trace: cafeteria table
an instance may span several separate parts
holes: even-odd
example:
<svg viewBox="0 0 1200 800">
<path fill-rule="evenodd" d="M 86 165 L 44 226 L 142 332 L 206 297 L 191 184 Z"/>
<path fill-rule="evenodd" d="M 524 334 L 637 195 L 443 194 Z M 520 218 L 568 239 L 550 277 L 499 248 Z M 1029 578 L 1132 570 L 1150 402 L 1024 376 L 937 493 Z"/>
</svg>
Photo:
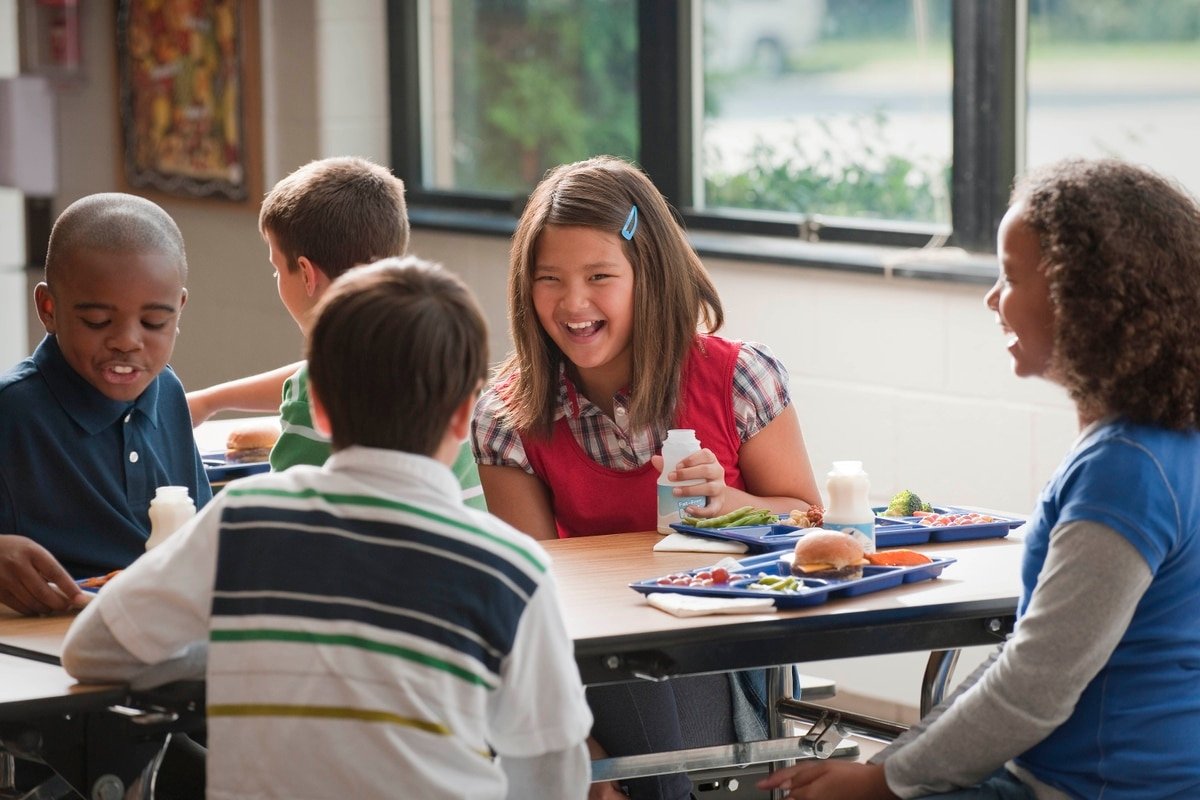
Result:
<svg viewBox="0 0 1200 800">
<path fill-rule="evenodd" d="M 721 557 L 714 554 L 652 551 L 659 534 L 643 532 L 542 542 L 553 560 L 552 567 L 582 681 L 592 685 L 755 668 L 771 668 L 773 698 L 790 697 L 791 663 L 919 651 L 940 653 L 923 689 L 923 706 L 938 699 L 949 677 L 945 655 L 967 646 L 997 643 L 1011 630 L 1017 605 L 1022 548 L 1019 531 L 1001 539 L 918 546 L 923 553 L 957 559 L 938 578 L 799 609 L 763 613 L 679 618 L 655 609 L 629 583 L 712 564 Z M 829 741 L 784 736 L 785 720 L 773 713 L 773 740 L 648 757 L 638 756 L 596 762 L 595 778 L 602 779 L 738 764 L 777 762 L 802 756 Z M 70 616 L 26 618 L 0 606 L 0 653 L 56 664 Z"/>
<path fill-rule="evenodd" d="M 642 595 L 629 588 L 629 583 L 712 565 L 721 555 L 652 551 L 659 534 L 643 532 L 542 542 L 549 553 L 582 680 L 589 685 L 768 667 L 772 738 L 766 741 L 606 760 L 594 763 L 594 779 L 625 778 L 730 765 L 770 762 L 779 764 L 798 757 L 830 755 L 843 728 L 837 725 L 818 730 L 819 721 L 807 735 L 789 738 L 782 709 L 791 708 L 791 663 L 930 650 L 931 656 L 922 687 L 922 713 L 942 698 L 960 647 L 998 643 L 1012 630 L 1020 587 L 1021 538 L 1015 531 L 1005 538 L 919 546 L 921 553 L 957 559 L 937 577 L 851 598 L 835 598 L 819 605 L 770 613 L 676 617 L 650 606 Z"/>
<path fill-rule="evenodd" d="M 12 788 L 4 785 L 13 770 L 12 756 L 49 765 L 58 777 L 39 788 L 45 797 L 60 796 L 66 784 L 85 797 L 120 797 L 139 780 L 148 783 L 158 759 L 164 751 L 168 734 L 178 731 L 194 731 L 203 728 L 203 683 L 185 682 L 154 690 L 135 692 L 120 684 L 86 685 L 77 683 L 59 664 L 62 642 L 74 614 L 33 617 L 22 616 L 0 603 L 0 796 Z"/>
<path fill-rule="evenodd" d="M 85 797 L 121 798 L 129 787 L 149 785 L 171 731 L 198 725 L 200 703 L 190 701 L 191 709 L 178 688 L 169 693 L 168 708 L 120 684 L 80 685 L 59 666 L 33 650 L 21 655 L 0 652 L 0 796 L 14 796 L 15 780 L 31 773 L 47 779 L 36 787 L 24 785 L 21 796 L 58 797 L 70 794 L 70 789 Z M 54 771 L 38 768 L 34 764 L 45 764 Z M 186 687 L 194 696 L 197 687 Z"/>
<path fill-rule="evenodd" d="M 772 666 L 781 664 L 902 652 L 941 650 L 1000 642 L 1011 628 L 1020 589 L 1021 540 L 1018 532 L 999 539 L 916 546 L 924 554 L 956 558 L 938 578 L 799 609 L 757 614 L 718 615 L 679 618 L 650 607 L 642 595 L 627 587 L 629 583 L 713 564 L 720 555 L 680 552 L 653 552 L 659 534 L 647 532 L 576 538 L 543 542 L 551 557 L 567 626 L 584 683 L 595 684 Z"/>
</svg>

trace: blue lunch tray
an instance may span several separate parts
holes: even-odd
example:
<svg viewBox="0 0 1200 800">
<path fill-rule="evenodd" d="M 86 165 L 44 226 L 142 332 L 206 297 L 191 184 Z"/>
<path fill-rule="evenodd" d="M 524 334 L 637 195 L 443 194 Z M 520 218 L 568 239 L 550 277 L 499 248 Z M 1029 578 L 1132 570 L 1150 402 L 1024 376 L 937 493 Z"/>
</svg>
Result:
<svg viewBox="0 0 1200 800">
<path fill-rule="evenodd" d="M 223 452 L 202 454 L 202 460 L 210 484 L 223 483 L 246 476 L 269 471 L 271 466 L 268 461 L 231 464 L 227 463 Z"/>
<path fill-rule="evenodd" d="M 738 561 L 736 568 L 730 568 L 730 572 L 742 572 L 750 574 L 750 578 L 724 584 L 705 586 L 680 586 L 658 584 L 662 576 L 628 584 L 631 589 L 643 594 L 666 592 L 724 598 L 772 598 L 777 608 L 794 608 L 817 605 L 832 599 L 857 596 L 909 583 L 937 578 L 944 568 L 957 559 L 946 557 L 934 557 L 929 564 L 897 567 L 864 565 L 862 578 L 846 580 L 831 580 L 811 578 L 797 578 L 804 587 L 794 592 L 746 589 L 762 574 L 790 576 L 790 564 L 776 552 L 767 552 Z M 686 572 L 691 575 L 713 568 L 703 567 Z"/>
<path fill-rule="evenodd" d="M 1024 524 L 1025 519 L 995 514 L 995 522 L 956 526 L 933 526 L 920 524 L 918 517 L 886 517 L 878 515 L 886 506 L 876 507 L 875 542 L 877 548 L 902 547 L 920 544 L 1006 537 L 1010 529 Z M 746 544 L 750 553 L 770 552 L 792 548 L 812 528 L 803 528 L 784 523 L 723 528 L 703 528 L 677 523 L 670 527 L 683 533 L 717 539 L 737 541 Z M 969 509 L 957 507 L 934 507 L 937 513 L 969 513 Z"/>
</svg>

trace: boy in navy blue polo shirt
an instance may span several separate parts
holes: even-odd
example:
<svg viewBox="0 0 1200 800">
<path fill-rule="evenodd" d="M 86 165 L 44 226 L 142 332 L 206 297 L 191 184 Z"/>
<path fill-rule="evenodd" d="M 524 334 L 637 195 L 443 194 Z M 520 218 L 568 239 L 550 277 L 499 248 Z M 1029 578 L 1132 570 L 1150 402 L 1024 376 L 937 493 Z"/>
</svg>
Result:
<svg viewBox="0 0 1200 800">
<path fill-rule="evenodd" d="M 181 383 L 168 366 L 186 293 L 186 260 L 182 235 L 173 220 L 157 204 L 131 194 L 106 193 L 87 196 L 66 208 L 51 232 L 44 281 L 35 288 L 36 310 L 48 334 L 33 354 L 0 376 L 0 541 L 0 601 L 26 615 L 62 611 L 83 599 L 74 579 L 126 567 L 144 550 L 150 527 L 147 509 L 158 485 L 186 485 L 198 508 L 211 499 L 211 490 L 193 439 L 189 414 Z"/>
</svg>

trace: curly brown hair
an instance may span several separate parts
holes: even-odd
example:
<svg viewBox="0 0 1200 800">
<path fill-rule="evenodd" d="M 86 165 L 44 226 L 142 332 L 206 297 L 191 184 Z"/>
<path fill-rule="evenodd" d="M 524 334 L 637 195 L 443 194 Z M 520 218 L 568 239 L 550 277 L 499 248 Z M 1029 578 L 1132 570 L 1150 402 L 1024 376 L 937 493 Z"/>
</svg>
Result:
<svg viewBox="0 0 1200 800">
<path fill-rule="evenodd" d="M 1197 415 L 1200 404 L 1200 210 L 1194 198 L 1172 181 L 1145 168 L 1114 159 L 1086 160 L 1070 159 L 1035 169 L 1017 181 L 1010 202 L 1025 204 L 1020 217 L 1037 231 L 1052 304 L 1056 311 L 1055 362 L 1062 381 L 1085 419 L 1117 414 L 1134 422 L 1181 430 L 1200 428 Z"/>
</svg>

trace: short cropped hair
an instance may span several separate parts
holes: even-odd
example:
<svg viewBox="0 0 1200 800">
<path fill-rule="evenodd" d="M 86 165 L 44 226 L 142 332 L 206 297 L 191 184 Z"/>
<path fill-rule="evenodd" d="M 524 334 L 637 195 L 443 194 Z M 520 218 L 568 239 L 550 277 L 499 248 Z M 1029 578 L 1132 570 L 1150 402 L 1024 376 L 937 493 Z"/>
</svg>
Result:
<svg viewBox="0 0 1200 800">
<path fill-rule="evenodd" d="M 1037 232 L 1052 304 L 1056 311 L 1055 364 L 1067 389 L 1081 411 L 1093 418 L 1115 413 L 1135 422 L 1175 429 L 1200 428 L 1200 210 L 1195 199 L 1170 180 L 1142 167 L 1114 159 L 1062 161 L 1036 169 L 1017 182 L 1011 200 L 1024 203 L 1022 219 Z"/>
<path fill-rule="evenodd" d="M 166 255 L 178 264 L 182 281 L 186 282 L 187 266 L 183 237 L 175 221 L 157 204 L 139 196 L 122 193 L 97 193 L 76 200 L 61 213 L 53 225 L 49 241 L 45 267 L 45 280 L 50 289 L 69 271 L 74 256 L 82 250 L 116 253 L 143 254 L 151 253 Z"/>
<path fill-rule="evenodd" d="M 689 241 L 677 214 L 641 168 L 613 156 L 601 156 L 551 169 L 533 191 L 518 222 L 511 247 L 508 292 L 510 328 L 516 352 L 499 370 L 500 379 L 513 375 L 505 404 L 516 429 L 548 436 L 553 423 L 559 389 L 558 374 L 565 357 L 538 321 L 532 298 L 537 243 L 546 226 L 584 226 L 617 236 L 634 271 L 634 293 L 632 359 L 630 425 L 669 428 L 675 419 L 680 392 L 680 376 L 701 323 L 709 334 L 718 331 L 724 320 L 722 304 L 714 284 Z M 633 208 L 637 206 L 636 227 L 628 238 L 622 234 Z"/>
<path fill-rule="evenodd" d="M 356 445 L 433 455 L 442 441 L 454 410 L 480 390 L 488 371 L 487 330 L 484 316 L 473 294 L 460 279 L 437 264 L 411 257 L 387 259 L 348 271 L 333 283 L 318 305 L 307 353 L 310 385 L 328 414 L 334 451 Z"/>
<path fill-rule="evenodd" d="M 286 259 L 288 270 L 293 272 L 299 268 L 298 259 L 306 256 L 332 280 L 352 267 L 389 257 L 403 255 L 408 245 L 409 233 L 404 184 L 386 168 L 359 157 L 332 157 L 309 162 L 279 181 L 266 196 L 260 209 L 259 230 L 264 237 L 269 232 Z"/>
</svg>

